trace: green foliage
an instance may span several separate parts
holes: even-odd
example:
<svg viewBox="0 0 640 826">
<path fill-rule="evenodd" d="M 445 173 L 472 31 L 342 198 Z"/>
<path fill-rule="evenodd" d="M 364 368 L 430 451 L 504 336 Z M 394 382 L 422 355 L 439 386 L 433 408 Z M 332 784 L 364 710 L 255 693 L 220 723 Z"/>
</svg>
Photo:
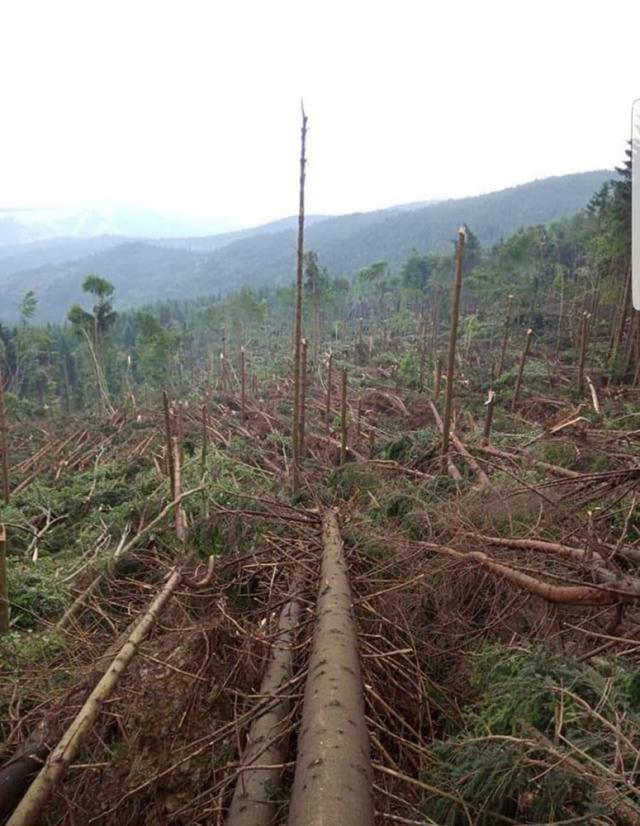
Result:
<svg viewBox="0 0 640 826">
<path fill-rule="evenodd" d="M 462 802 L 454 804 L 449 797 L 435 795 L 427 801 L 426 813 L 439 823 L 456 826 L 468 823 L 466 811 L 472 812 L 473 822 L 485 826 L 499 822 L 540 823 L 575 817 L 593 818 L 603 814 L 604 808 L 596 793 L 597 785 L 589 780 L 590 763 L 585 763 L 585 775 L 580 775 L 564 766 L 557 754 L 570 749 L 572 760 L 583 760 L 582 753 L 607 765 L 614 766 L 616 745 L 610 726 L 617 727 L 632 738 L 640 727 L 640 672 L 635 668 L 612 665 L 610 673 L 602 674 L 588 665 L 554 655 L 541 645 L 525 649 L 486 648 L 477 657 L 474 677 L 475 699 L 466 713 L 464 729 L 439 745 L 436 751 L 437 767 L 428 779 L 431 784 L 449 791 Z"/>
<path fill-rule="evenodd" d="M 36 563 L 10 558 L 8 568 L 8 583 L 12 613 L 13 626 L 20 629 L 29 629 L 38 627 L 42 621 L 58 616 L 70 601 L 68 589 L 61 579 L 59 565 L 53 558 L 40 558 Z"/>
</svg>

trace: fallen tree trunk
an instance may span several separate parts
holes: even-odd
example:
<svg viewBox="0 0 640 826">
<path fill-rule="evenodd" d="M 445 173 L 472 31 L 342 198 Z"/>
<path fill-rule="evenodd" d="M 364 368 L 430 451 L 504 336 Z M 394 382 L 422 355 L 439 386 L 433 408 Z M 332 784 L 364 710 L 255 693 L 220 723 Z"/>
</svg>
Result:
<svg viewBox="0 0 640 826">
<path fill-rule="evenodd" d="M 294 641 L 295 630 L 299 623 L 300 606 L 296 599 L 292 598 L 282 609 L 270 661 L 260 687 L 261 702 L 268 701 L 265 709 L 255 720 L 250 730 L 242 759 L 242 764 L 227 818 L 227 826 L 270 826 L 277 816 L 278 806 L 273 794 L 280 786 L 283 764 L 285 760 L 285 732 L 286 718 L 290 708 L 290 698 L 279 694 L 282 687 L 292 678 L 292 648 Z M 256 764 L 260 764 L 260 768 L 252 768 Z M 294 580 L 293 593 L 297 587 Z"/>
<path fill-rule="evenodd" d="M 542 552 L 577 562 L 591 574 L 596 581 L 610 589 L 628 597 L 635 598 L 640 597 L 640 580 L 636 577 L 630 576 L 610 569 L 601 555 L 597 552 L 539 539 L 525 539 L 505 538 L 480 535 L 474 535 L 475 539 L 495 546 Z"/>
<path fill-rule="evenodd" d="M 136 653 L 141 642 L 146 638 L 157 618 L 181 582 L 183 577 L 179 571 L 174 570 L 166 583 L 135 627 L 126 642 L 112 661 L 106 672 L 99 681 L 53 751 L 49 755 L 44 765 L 8 821 L 6 826 L 33 826 L 37 824 L 43 808 L 54 791 L 69 765 L 78 753 L 84 739 L 95 722 L 103 705 L 113 692 L 117 685 L 120 677 Z"/>
<path fill-rule="evenodd" d="M 508 461 L 519 462 L 526 459 L 526 462 L 559 477 L 573 479 L 578 478 L 582 475 L 578 472 L 559 466 L 535 459 L 529 456 L 523 456 L 498 449 L 492 446 L 477 447 L 478 452 L 504 459 Z"/>
<path fill-rule="evenodd" d="M 548 602 L 558 604 L 585 605 L 613 605 L 619 603 L 624 596 L 606 586 L 597 587 L 590 585 L 553 585 L 517 569 L 499 562 L 482 551 L 470 551 L 466 552 L 433 543 L 423 541 L 414 543 L 429 550 L 464 561 L 474 561 L 483 567 L 503 577 L 514 584 Z"/>
<path fill-rule="evenodd" d="M 315 632 L 305 691 L 296 767 L 288 819 L 289 826 L 361 826 L 375 822 L 372 796 L 372 772 L 369 753 L 369 741 L 365 721 L 362 681 L 355 628 L 351 610 L 352 601 L 341 538 L 335 513 L 327 511 L 323 520 L 323 555 Z"/>
</svg>

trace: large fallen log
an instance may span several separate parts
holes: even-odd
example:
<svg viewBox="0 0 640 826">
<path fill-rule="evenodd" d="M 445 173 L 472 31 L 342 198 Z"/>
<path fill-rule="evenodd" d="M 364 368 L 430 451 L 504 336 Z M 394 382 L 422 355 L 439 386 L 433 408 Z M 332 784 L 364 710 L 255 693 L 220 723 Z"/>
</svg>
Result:
<svg viewBox="0 0 640 826">
<path fill-rule="evenodd" d="M 481 453 L 517 463 L 523 461 L 548 472 L 556 476 L 569 479 L 575 479 L 583 475 L 576 471 L 536 459 L 528 455 L 519 455 L 515 453 L 504 451 L 491 446 L 478 446 L 476 449 Z"/>
<path fill-rule="evenodd" d="M 609 568 L 604 558 L 597 552 L 539 539 L 524 539 L 496 537 L 473 534 L 475 539 L 492 545 L 520 550 L 542 552 L 578 563 L 599 583 L 623 596 L 637 599 L 640 595 L 640 579 Z"/>
<path fill-rule="evenodd" d="M 462 551 L 445 546 L 423 541 L 414 543 L 425 549 L 463 561 L 475 562 L 481 566 L 501 576 L 523 589 L 551 603 L 560 604 L 604 606 L 618 604 L 625 596 L 607 586 L 583 585 L 554 585 L 501 562 L 481 551 Z"/>
<path fill-rule="evenodd" d="M 249 732 L 246 746 L 241 759 L 242 764 L 227 818 L 227 826 L 271 826 L 279 809 L 273 793 L 280 787 L 283 764 L 285 760 L 285 732 L 286 720 L 290 707 L 289 697 L 279 694 L 282 688 L 292 677 L 292 648 L 300 610 L 298 601 L 293 597 L 284 606 L 280 615 L 276 639 L 273 645 L 271 658 L 261 684 L 260 693 L 260 702 L 268 701 L 265 709 L 255 720 Z M 257 763 L 261 767 L 253 768 Z M 295 582 L 292 591 L 296 590 Z"/>
<path fill-rule="evenodd" d="M 168 580 L 134 628 L 128 639 L 112 661 L 108 669 L 93 690 L 55 748 L 49 755 L 42 768 L 8 821 L 6 826 L 33 826 L 37 824 L 43 808 L 54 791 L 66 770 L 77 754 L 86 736 L 97 719 L 102 708 L 117 686 L 120 677 L 129 664 L 165 606 L 182 581 L 182 573 L 174 569 Z"/>
<path fill-rule="evenodd" d="M 341 538 L 335 513 L 326 512 L 323 521 L 323 538 L 324 548 L 313 645 L 306 683 L 296 766 L 288 819 L 289 826 L 362 826 L 375 822 L 372 795 L 372 772 L 369 753 L 369 740 L 365 722 L 362 681 L 352 609 L 352 601 Z"/>
</svg>

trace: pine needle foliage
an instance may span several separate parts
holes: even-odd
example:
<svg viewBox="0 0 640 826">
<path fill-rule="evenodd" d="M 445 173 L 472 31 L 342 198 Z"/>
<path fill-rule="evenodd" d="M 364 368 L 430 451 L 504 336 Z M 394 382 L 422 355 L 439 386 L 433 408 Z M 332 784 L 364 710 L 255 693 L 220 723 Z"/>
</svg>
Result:
<svg viewBox="0 0 640 826">
<path fill-rule="evenodd" d="M 640 788 L 637 795 L 632 781 L 624 783 L 622 765 L 633 778 L 637 751 L 633 745 L 640 731 L 640 671 L 630 667 L 603 663 L 602 670 L 552 654 L 540 645 L 524 649 L 486 648 L 478 655 L 474 674 L 475 701 L 466 713 L 465 727 L 436 748 L 437 769 L 430 774 L 428 782 L 461 798 L 479 826 L 501 823 L 548 823 L 558 821 L 616 823 L 611 806 L 607 807 L 601 792 L 605 784 L 613 786 L 630 805 L 640 805 Z M 429 797 L 424 813 L 445 826 L 461 826 L 469 821 L 462 804 L 452 804 L 450 797 Z M 576 772 L 575 761 L 585 770 Z"/>
</svg>

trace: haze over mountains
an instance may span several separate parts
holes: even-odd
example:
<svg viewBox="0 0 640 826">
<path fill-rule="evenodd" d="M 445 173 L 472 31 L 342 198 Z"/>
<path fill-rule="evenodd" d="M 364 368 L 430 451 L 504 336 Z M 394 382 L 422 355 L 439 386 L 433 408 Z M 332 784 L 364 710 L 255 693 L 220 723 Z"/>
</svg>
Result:
<svg viewBox="0 0 640 826">
<path fill-rule="evenodd" d="M 169 298 L 179 299 L 220 293 L 246 285 L 289 284 L 295 273 L 296 218 L 290 217 L 254 228 L 181 237 L 174 219 L 134 210 L 129 217 L 102 214 L 57 216 L 56 222 L 31 213 L 28 221 L 16 211 L 0 211 L 0 321 L 15 321 L 21 296 L 33 289 L 39 298 L 38 321 L 63 321 L 72 302 L 87 302 L 80 285 L 90 271 L 109 279 L 116 288 L 114 306 L 122 308 Z M 484 195 L 453 200 L 407 204 L 376 211 L 337 216 L 307 215 L 305 247 L 316 251 L 331 274 L 352 276 L 357 270 L 377 260 L 385 260 L 394 268 L 400 266 L 414 249 L 422 252 L 449 251 L 458 226 L 465 222 L 487 246 L 526 226 L 549 222 L 581 210 L 601 184 L 613 176 L 612 170 L 599 170 L 544 179 Z M 166 225 L 168 237 L 162 237 Z"/>
</svg>

